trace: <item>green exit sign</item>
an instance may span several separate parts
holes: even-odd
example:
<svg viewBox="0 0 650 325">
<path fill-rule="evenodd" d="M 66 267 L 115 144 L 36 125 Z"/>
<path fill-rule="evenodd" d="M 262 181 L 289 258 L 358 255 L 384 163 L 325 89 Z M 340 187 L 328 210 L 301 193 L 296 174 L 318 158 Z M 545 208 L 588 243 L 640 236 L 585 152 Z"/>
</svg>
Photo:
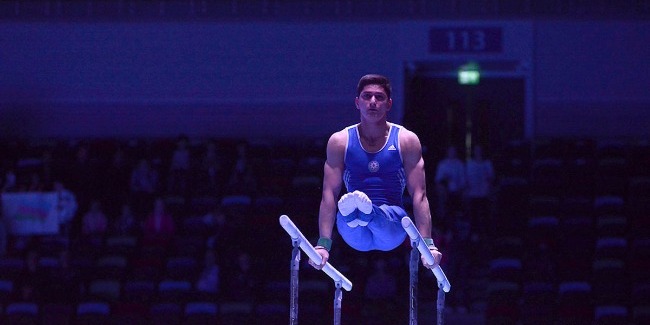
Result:
<svg viewBox="0 0 650 325">
<path fill-rule="evenodd" d="M 475 85 L 479 84 L 480 80 L 480 70 L 478 64 L 474 62 L 469 62 L 459 68 L 458 73 L 458 83 L 462 85 Z"/>
</svg>

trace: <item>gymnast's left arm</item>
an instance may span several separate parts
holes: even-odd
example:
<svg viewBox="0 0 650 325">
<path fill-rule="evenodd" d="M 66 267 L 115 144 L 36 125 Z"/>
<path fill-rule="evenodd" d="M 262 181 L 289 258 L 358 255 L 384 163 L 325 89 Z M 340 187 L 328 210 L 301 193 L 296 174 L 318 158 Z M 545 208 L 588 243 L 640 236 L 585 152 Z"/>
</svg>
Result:
<svg viewBox="0 0 650 325">
<path fill-rule="evenodd" d="M 407 188 L 413 200 L 413 210 L 416 227 L 422 236 L 429 241 L 427 244 L 435 260 L 435 265 L 429 265 L 422 260 L 424 266 L 428 268 L 432 268 L 439 264 L 442 256 L 431 239 L 432 225 L 430 208 L 426 190 L 426 179 L 421 144 L 416 134 L 410 131 L 400 132 L 400 144 L 403 161 L 407 179 Z"/>
</svg>

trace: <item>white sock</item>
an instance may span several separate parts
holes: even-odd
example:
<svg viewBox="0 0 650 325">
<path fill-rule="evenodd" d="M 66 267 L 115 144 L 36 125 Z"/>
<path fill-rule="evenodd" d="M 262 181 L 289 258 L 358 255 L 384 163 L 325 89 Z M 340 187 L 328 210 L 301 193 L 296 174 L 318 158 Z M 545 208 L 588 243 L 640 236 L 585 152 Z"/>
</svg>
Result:
<svg viewBox="0 0 650 325">
<path fill-rule="evenodd" d="M 349 215 L 357 209 L 357 201 L 355 195 L 352 194 L 354 193 L 345 193 L 338 202 L 338 205 L 339 211 L 343 216 L 347 216 Z"/>
<path fill-rule="evenodd" d="M 360 191 L 354 191 L 353 193 L 356 199 L 356 205 L 359 210 L 363 213 L 366 214 L 370 214 L 372 211 L 372 202 L 366 194 Z"/>
</svg>

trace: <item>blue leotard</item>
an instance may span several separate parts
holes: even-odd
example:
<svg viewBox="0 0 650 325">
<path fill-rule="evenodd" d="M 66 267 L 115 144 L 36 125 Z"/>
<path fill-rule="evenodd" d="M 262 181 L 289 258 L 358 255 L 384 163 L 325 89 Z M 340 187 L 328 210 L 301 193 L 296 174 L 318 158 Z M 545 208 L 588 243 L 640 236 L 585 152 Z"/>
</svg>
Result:
<svg viewBox="0 0 650 325">
<path fill-rule="evenodd" d="M 345 168 L 343 178 L 348 193 L 357 190 L 366 193 L 373 203 L 373 211 L 369 214 L 365 214 L 357 210 L 345 218 L 338 212 L 337 217 L 337 229 L 345 241 L 353 248 L 361 251 L 376 250 L 388 251 L 394 249 L 404 241 L 406 234 L 400 223 L 401 218 L 406 216 L 402 200 L 403 194 L 406 184 L 406 177 L 400 152 L 399 139 L 399 132 L 403 127 L 389 122 L 390 128 L 388 138 L 383 147 L 378 152 L 368 152 L 362 146 L 358 131 L 358 125 L 347 127 L 348 139 L 345 155 Z M 352 228 L 347 225 L 346 219 L 357 218 L 368 222 L 367 226 Z"/>
</svg>

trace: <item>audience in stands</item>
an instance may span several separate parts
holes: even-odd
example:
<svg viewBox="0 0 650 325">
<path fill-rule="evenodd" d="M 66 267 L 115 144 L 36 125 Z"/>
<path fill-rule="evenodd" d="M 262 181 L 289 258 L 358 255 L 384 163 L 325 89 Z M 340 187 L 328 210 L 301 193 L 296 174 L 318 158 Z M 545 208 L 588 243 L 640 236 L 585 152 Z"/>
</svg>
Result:
<svg viewBox="0 0 650 325">
<path fill-rule="evenodd" d="M 220 154 L 217 150 L 217 145 L 214 141 L 208 140 L 204 146 L 204 150 L 201 154 L 201 159 L 197 177 L 197 191 L 199 195 L 219 195 L 223 184 L 221 184 L 223 178 L 222 174 L 222 158 Z"/>
<path fill-rule="evenodd" d="M 59 303 L 73 303 L 77 302 L 82 292 L 83 286 L 80 271 L 72 263 L 72 254 L 69 249 L 64 249 L 58 252 L 58 265 L 54 268 L 45 276 L 47 283 L 44 289 L 47 294 L 45 301 Z"/>
<path fill-rule="evenodd" d="M 165 246 L 172 240 L 176 232 L 176 223 L 172 215 L 167 210 L 163 197 L 159 197 L 154 200 L 153 208 L 145 220 L 142 228 L 143 234 L 143 242 L 148 245 L 156 245 Z"/>
<path fill-rule="evenodd" d="M 125 190 L 129 185 L 132 169 L 131 162 L 124 149 L 119 145 L 110 159 L 110 163 L 105 170 L 100 173 L 102 177 L 104 186 L 104 192 L 102 197 L 106 198 L 106 202 L 126 202 L 129 197 L 129 192 Z M 120 212 L 120 204 L 111 204 L 106 211 L 110 215 L 114 215 Z"/>
<path fill-rule="evenodd" d="M 40 297 L 40 292 L 46 283 L 44 281 L 46 278 L 39 266 L 40 255 L 37 249 L 29 247 L 25 254 L 24 261 L 24 267 L 16 282 L 18 290 L 17 292 L 17 298 L 19 301 L 30 302 L 36 302 Z"/>
<path fill-rule="evenodd" d="M 96 184 L 97 178 L 97 171 L 94 164 L 95 163 L 94 159 L 91 159 L 90 150 L 87 144 L 82 144 L 77 147 L 73 161 L 65 167 L 65 177 L 64 181 L 71 190 L 77 197 L 77 201 L 81 210 L 87 210 L 91 200 L 99 196 L 98 193 L 103 186 L 103 184 Z"/>
<path fill-rule="evenodd" d="M 480 145 L 476 145 L 473 149 L 473 154 L 471 158 L 467 160 L 466 165 L 467 188 L 466 189 L 468 218 L 471 224 L 473 235 L 485 236 L 485 231 L 491 223 L 489 219 L 492 209 L 490 202 L 490 197 L 492 193 L 495 179 L 495 172 L 491 160 L 487 159 L 483 156 L 483 150 Z"/>
<path fill-rule="evenodd" d="M 17 190 L 17 177 L 15 172 L 15 168 L 10 167 L 6 169 L 2 185 L 2 192 L 12 192 Z"/>
<path fill-rule="evenodd" d="M 55 179 L 56 170 L 54 165 L 55 161 L 53 155 L 52 149 L 46 148 L 42 153 L 40 161 L 39 175 L 41 176 L 42 181 L 46 188 L 52 187 Z"/>
<path fill-rule="evenodd" d="M 407 298 L 401 295 L 405 291 L 400 289 L 403 284 L 394 273 L 396 269 L 387 259 L 378 255 L 374 258 L 369 258 L 369 270 L 363 291 L 364 303 L 360 306 L 363 323 L 372 324 L 399 324 L 405 319 L 402 310 L 397 311 L 399 306 L 404 305 Z M 404 264 L 400 266 L 406 267 Z"/>
<path fill-rule="evenodd" d="M 443 222 L 443 227 L 447 228 L 452 227 L 458 213 L 462 211 L 462 202 L 463 192 L 466 186 L 465 165 L 461 159 L 459 159 L 456 147 L 450 145 L 447 149 L 445 158 L 439 161 L 437 165 L 435 177 L 436 191 L 438 198 L 438 212 L 437 217 L 439 221 Z"/>
<path fill-rule="evenodd" d="M 372 267 L 374 268 L 366 280 L 365 292 L 364 293 L 365 297 L 370 300 L 380 300 L 389 299 L 396 296 L 397 292 L 397 279 L 394 274 L 391 274 L 388 268 L 386 259 L 380 258 L 374 260 Z"/>
<path fill-rule="evenodd" d="M 468 281 L 471 277 L 472 265 L 476 265 L 475 257 L 480 248 L 478 247 L 476 242 L 471 239 L 471 227 L 469 221 L 463 217 L 454 222 L 452 227 L 447 232 L 447 246 L 446 251 L 449 252 L 449 258 L 443 266 L 450 282 L 454 284 L 454 294 L 450 296 L 447 301 L 450 308 L 462 313 L 465 313 L 471 309 L 471 300 Z"/>
<path fill-rule="evenodd" d="M 257 183 L 255 177 L 252 164 L 251 163 L 248 156 L 248 147 L 244 144 L 239 144 L 237 147 L 237 154 L 235 162 L 229 177 L 228 185 L 226 189 L 227 194 L 242 195 L 250 195 L 256 192 Z"/>
<path fill-rule="evenodd" d="M 144 158 L 139 160 L 139 162 L 131 172 L 130 178 L 129 189 L 133 206 L 134 212 L 138 217 L 143 218 L 148 213 L 150 208 L 159 189 L 160 182 L 158 172 L 151 167 L 151 163 L 146 159 Z"/>
<path fill-rule="evenodd" d="M 67 189 L 61 181 L 55 181 L 53 186 L 53 190 L 57 195 L 58 198 L 56 207 L 58 220 L 60 229 L 60 233 L 66 236 L 70 234 L 71 223 L 75 216 L 78 208 L 76 197 L 71 191 Z"/>
<path fill-rule="evenodd" d="M 45 190 L 45 184 L 42 182 L 40 174 L 36 172 L 31 172 L 33 173 L 30 173 L 28 182 L 22 185 L 19 191 L 24 192 L 41 192 Z"/>
<path fill-rule="evenodd" d="M 228 299 L 234 301 L 254 301 L 257 287 L 258 287 L 258 280 L 253 267 L 250 255 L 246 252 L 240 252 L 234 257 L 233 266 L 229 271 L 227 278 L 224 279 L 224 284 L 227 284 L 227 291 L 225 294 Z"/>
<path fill-rule="evenodd" d="M 222 251 L 228 247 L 229 242 L 234 234 L 235 230 L 233 228 L 227 221 L 227 217 L 220 206 L 215 206 L 210 212 L 203 216 L 203 222 L 206 228 L 209 229 L 209 234 L 206 243 L 207 247 L 218 251 Z"/>
<path fill-rule="evenodd" d="M 113 226 L 112 233 L 116 235 L 127 236 L 140 235 L 140 222 L 135 216 L 129 203 L 123 203 L 121 206 L 121 210 L 114 220 Z"/>
<path fill-rule="evenodd" d="M 190 168 L 191 166 L 191 155 L 188 147 L 189 141 L 188 137 L 184 135 L 180 135 L 177 140 L 176 147 L 171 156 L 167 180 L 168 192 L 173 195 L 177 195 L 183 197 L 187 194 Z"/>
<path fill-rule="evenodd" d="M 214 294 L 213 299 L 216 298 L 216 295 L 219 291 L 220 280 L 219 267 L 217 263 L 216 251 L 212 249 L 206 249 L 204 256 L 203 266 L 195 285 L 195 287 L 198 291 L 210 294 Z"/>
<path fill-rule="evenodd" d="M 81 233 L 86 239 L 90 239 L 94 238 L 101 241 L 102 236 L 104 236 L 108 230 L 108 218 L 103 210 L 101 202 L 97 199 L 93 199 L 90 204 L 88 211 L 83 215 L 82 220 L 82 224 Z"/>
<path fill-rule="evenodd" d="M 108 234 L 136 235 L 138 242 L 135 257 L 129 257 L 127 264 L 130 269 L 120 281 L 137 279 L 151 282 L 154 287 L 164 276 L 164 259 L 178 252 L 169 245 L 160 250 L 147 250 L 147 243 L 164 238 L 163 243 L 178 243 L 190 237 L 198 243 L 185 251 L 196 258 L 203 271 L 191 278 L 192 290 L 210 292 L 206 297 L 213 297 L 220 302 L 239 301 L 248 303 L 260 301 L 263 282 L 271 279 L 283 281 L 289 280 L 284 270 L 290 256 L 290 242 L 280 230 L 269 230 L 254 222 L 255 229 L 241 229 L 217 202 L 227 193 L 243 193 L 255 197 L 255 174 L 267 172 L 268 165 L 254 163 L 246 145 L 237 143 L 216 147 L 213 142 L 206 142 L 191 172 L 206 182 L 195 192 L 187 193 L 209 198 L 197 206 L 191 199 L 179 207 L 169 205 L 173 214 L 166 210 L 164 198 L 177 195 L 155 169 L 152 157 L 164 157 L 156 166 L 168 166 L 173 156 L 173 145 L 131 152 L 118 149 L 113 156 L 105 153 L 105 162 L 91 155 L 98 146 L 91 142 L 66 148 L 54 147 L 43 151 L 43 172 L 38 174 L 47 186 L 51 181 L 53 191 L 59 193 L 58 217 L 63 229 L 59 236 L 74 244 L 70 247 L 56 248 L 34 245 L 45 238 L 38 236 L 22 237 L 5 233 L 0 222 L 0 253 L 6 269 L 13 259 L 24 260 L 25 268 L 14 274 L 3 269 L 0 279 L 13 281 L 12 301 L 32 301 L 76 304 L 88 298 L 88 276 L 101 252 Z M 475 148 L 473 157 L 464 166 L 466 181 L 461 183 L 453 174 L 463 169 L 461 160 L 440 162 L 435 178 L 444 195 L 463 190 L 468 200 L 465 207 L 456 207 L 458 213 L 468 212 L 468 219 L 451 219 L 447 229 L 437 236 L 438 247 L 448 255 L 441 263 L 452 284 L 452 291 L 447 297 L 448 311 L 470 309 L 477 300 L 490 301 L 486 291 L 493 282 L 479 278 L 491 259 L 505 256 L 523 261 L 525 277 L 558 288 L 558 252 L 546 246 L 514 247 L 498 250 L 490 232 L 486 234 L 487 240 L 473 241 L 468 229 L 484 229 L 491 226 L 498 227 L 505 238 L 498 243 L 514 243 L 531 233 L 526 227 L 527 205 L 518 206 L 513 216 L 525 221 L 514 227 L 504 215 L 497 215 L 499 223 L 488 223 L 489 217 L 481 214 L 494 210 L 497 214 L 517 200 L 527 201 L 525 173 L 515 174 L 524 179 L 520 182 L 494 182 L 498 175 L 503 179 L 503 157 L 494 154 L 494 165 Z M 406 283 L 405 276 L 394 271 L 404 272 L 405 266 L 386 263 L 379 258 L 371 268 L 353 263 L 340 264 L 346 275 L 363 276 L 362 291 L 351 292 L 350 302 L 359 297 L 389 297 L 395 289 L 393 274 L 397 275 L 397 289 Z M 22 156 L 5 156 L 0 187 L 3 192 L 17 191 L 20 184 L 28 184 L 32 170 L 21 169 L 8 161 L 19 161 Z M 575 214 L 557 215 L 560 222 L 554 227 L 580 227 L 580 231 L 595 236 L 596 220 L 593 216 L 593 197 L 586 196 L 587 208 L 582 208 L 578 219 Z M 102 202 L 121 210 L 119 214 L 107 213 L 94 203 L 83 205 L 84 198 L 102 198 Z M 274 254 L 249 254 L 238 250 L 254 252 L 245 245 L 257 249 L 261 242 L 265 249 L 279 247 Z M 622 212 L 617 220 L 623 217 L 635 234 L 647 235 L 633 223 L 638 221 Z M 37 262 L 56 255 L 60 257 L 57 266 L 45 269 Z M 89 250 L 81 239 L 88 233 L 98 234 L 98 241 Z M 483 207 L 486 197 L 509 194 L 494 202 L 494 209 Z M 297 202 L 287 199 L 282 208 L 290 214 Z M 518 300 L 524 293 L 524 282 L 515 280 Z M 191 215 L 198 217 L 192 232 L 185 221 Z M 119 195 L 103 195 L 118 190 L 129 200 L 118 200 Z M 586 247 L 595 246 L 594 238 L 585 236 Z M 176 146 L 191 152 L 187 142 Z M 67 231 L 71 222 L 80 227 L 73 231 Z M 294 213 L 297 224 L 305 216 Z M 76 192 L 92 186 L 96 188 L 89 192 Z M 148 156 L 132 167 L 130 162 Z M 215 185 L 225 191 L 211 192 Z M 277 227 L 277 218 L 267 222 Z M 3 249 L 3 243 L 18 243 Z M 253 220 L 266 223 L 264 216 Z M 351 317 L 355 311 L 352 307 L 346 317 Z M 275 267 L 260 269 L 256 264 Z M 311 208 L 301 210 L 314 211 L 317 199 Z M 517 188 L 506 190 L 507 183 Z M 111 223 L 106 216 L 116 217 Z M 575 223 L 585 218 L 587 223 Z M 127 212 L 130 205 L 134 213 Z M 603 226 L 600 230 L 612 230 Z M 87 212 L 80 217 L 79 211 Z M 425 295 L 425 299 L 436 299 Z"/>
</svg>

